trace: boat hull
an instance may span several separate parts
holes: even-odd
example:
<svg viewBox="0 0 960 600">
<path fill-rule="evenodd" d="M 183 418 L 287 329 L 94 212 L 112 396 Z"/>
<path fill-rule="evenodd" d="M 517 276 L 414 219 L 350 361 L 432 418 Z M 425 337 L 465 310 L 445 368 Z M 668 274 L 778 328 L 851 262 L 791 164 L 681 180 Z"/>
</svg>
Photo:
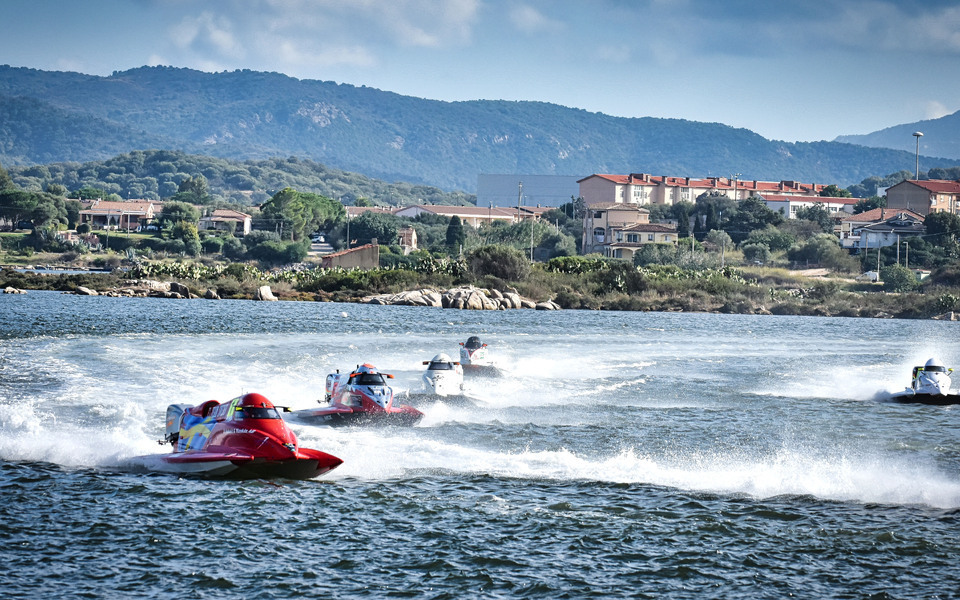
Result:
<svg viewBox="0 0 960 600">
<path fill-rule="evenodd" d="M 935 394 L 917 393 L 915 394 L 907 394 L 891 396 L 890 400 L 897 403 L 908 404 L 919 404 L 941 406 L 960 404 L 960 394 Z"/>
<path fill-rule="evenodd" d="M 247 479 L 311 479 L 324 474 L 342 464 L 342 460 L 331 455 L 317 451 L 306 453 L 301 451 L 298 457 L 285 460 L 275 460 L 241 455 L 229 456 L 219 456 L 202 452 L 191 452 L 139 457 L 133 460 L 132 464 L 148 471 L 201 478 L 242 480 Z"/>
</svg>

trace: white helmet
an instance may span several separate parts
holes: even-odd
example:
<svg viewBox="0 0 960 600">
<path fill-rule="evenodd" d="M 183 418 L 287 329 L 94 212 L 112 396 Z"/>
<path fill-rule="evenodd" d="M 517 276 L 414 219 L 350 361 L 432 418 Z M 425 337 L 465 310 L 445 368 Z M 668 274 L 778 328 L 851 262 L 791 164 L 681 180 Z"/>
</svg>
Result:
<svg viewBox="0 0 960 600">
<path fill-rule="evenodd" d="M 434 356 L 431 362 L 435 363 L 442 362 L 447 363 L 452 362 L 449 356 L 443 353 L 441 353 L 435 356 Z"/>
<path fill-rule="evenodd" d="M 931 358 L 925 363 L 925 367 L 929 368 L 930 367 L 941 367 L 941 369 L 944 365 L 936 358 Z"/>
</svg>

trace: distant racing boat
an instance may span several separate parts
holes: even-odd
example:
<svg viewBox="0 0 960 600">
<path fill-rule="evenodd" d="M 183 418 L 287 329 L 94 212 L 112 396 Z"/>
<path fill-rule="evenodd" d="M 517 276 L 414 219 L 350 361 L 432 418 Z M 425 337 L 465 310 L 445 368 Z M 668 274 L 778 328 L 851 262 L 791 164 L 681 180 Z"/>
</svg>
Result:
<svg viewBox="0 0 960 600">
<path fill-rule="evenodd" d="M 423 413 L 411 406 L 398 404 L 395 400 L 393 389 L 387 384 L 386 379 L 392 379 L 393 375 L 379 372 L 372 364 L 362 364 L 348 374 L 334 373 L 327 376 L 326 381 L 325 406 L 294 411 L 290 415 L 305 423 L 336 426 L 347 425 L 382 425 L 413 426 L 423 418 Z"/>
</svg>

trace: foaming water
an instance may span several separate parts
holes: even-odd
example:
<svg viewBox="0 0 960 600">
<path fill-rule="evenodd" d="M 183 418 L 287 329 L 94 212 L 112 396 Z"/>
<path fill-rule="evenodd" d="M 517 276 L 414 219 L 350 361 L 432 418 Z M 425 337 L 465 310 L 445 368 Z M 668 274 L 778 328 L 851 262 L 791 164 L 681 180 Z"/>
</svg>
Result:
<svg viewBox="0 0 960 600">
<path fill-rule="evenodd" d="M 821 597 L 884 592 L 883 578 L 898 577 L 920 596 L 956 587 L 956 515 L 960 513 L 960 413 L 953 407 L 904 406 L 873 401 L 878 389 L 905 386 L 912 367 L 935 355 L 951 366 L 960 363 L 960 330 L 955 323 L 682 314 L 504 311 L 494 313 L 307 303 L 123 301 L 32 293 L 0 298 L 6 317 L 0 334 L 0 489 L 21 507 L 17 522 L 0 525 L 14 569 L 39 576 L 21 543 L 33 544 L 104 569 L 103 579 L 80 583 L 65 572 L 61 581 L 92 595 L 125 588 L 167 595 L 183 585 L 166 575 L 140 579 L 139 572 L 175 573 L 198 589 L 242 591 L 243 597 L 401 593 L 457 597 L 495 590 L 492 595 L 544 597 L 642 594 L 691 599 L 709 587 L 725 597 L 770 597 L 802 587 Z M 415 428 L 362 429 L 291 424 L 303 445 L 335 454 L 345 463 L 316 482 L 209 482 L 130 472 L 125 467 L 131 457 L 162 452 L 163 414 L 168 403 L 196 403 L 255 391 L 292 410 L 314 406 L 323 396 L 326 374 L 367 362 L 395 375 L 398 389 L 415 390 L 425 361 L 441 351 L 453 357 L 468 335 L 480 335 L 495 355 L 504 377 L 466 379 L 470 403 L 427 401 L 417 406 L 427 415 Z M 215 562 L 236 545 L 243 555 L 290 565 L 268 584 L 229 568 L 181 568 L 185 551 Z M 55 499 L 63 536 L 84 542 L 74 555 L 40 525 L 46 517 L 38 497 Z M 40 593 L 29 577 L 14 581 L 0 574 L 0 585 L 21 596 Z M 118 540 L 143 563 L 111 563 Z M 157 532 L 191 540 L 178 546 L 149 541 Z M 384 551 L 392 558 L 387 565 L 368 559 Z M 793 567 L 812 555 L 820 566 Z M 745 563 L 755 579 L 742 580 Z"/>
</svg>

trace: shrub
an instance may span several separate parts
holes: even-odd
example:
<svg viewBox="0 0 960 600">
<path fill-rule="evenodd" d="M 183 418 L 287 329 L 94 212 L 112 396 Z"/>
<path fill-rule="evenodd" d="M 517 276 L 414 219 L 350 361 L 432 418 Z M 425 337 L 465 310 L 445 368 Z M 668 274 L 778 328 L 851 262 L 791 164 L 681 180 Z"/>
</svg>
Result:
<svg viewBox="0 0 960 600">
<path fill-rule="evenodd" d="M 883 282 L 884 290 L 890 292 L 906 292 L 914 289 L 919 285 L 913 272 L 902 265 L 894 264 L 880 269 L 880 277 Z"/>
<path fill-rule="evenodd" d="M 204 253 L 209 254 L 217 254 L 222 251 L 224 243 L 223 238 L 215 237 L 208 237 L 200 243 Z"/>
<path fill-rule="evenodd" d="M 478 248 L 469 253 L 466 260 L 468 267 L 474 276 L 479 278 L 489 274 L 507 281 L 523 281 L 530 272 L 530 265 L 528 260 L 521 251 L 507 246 L 499 245 L 491 245 Z"/>
</svg>

